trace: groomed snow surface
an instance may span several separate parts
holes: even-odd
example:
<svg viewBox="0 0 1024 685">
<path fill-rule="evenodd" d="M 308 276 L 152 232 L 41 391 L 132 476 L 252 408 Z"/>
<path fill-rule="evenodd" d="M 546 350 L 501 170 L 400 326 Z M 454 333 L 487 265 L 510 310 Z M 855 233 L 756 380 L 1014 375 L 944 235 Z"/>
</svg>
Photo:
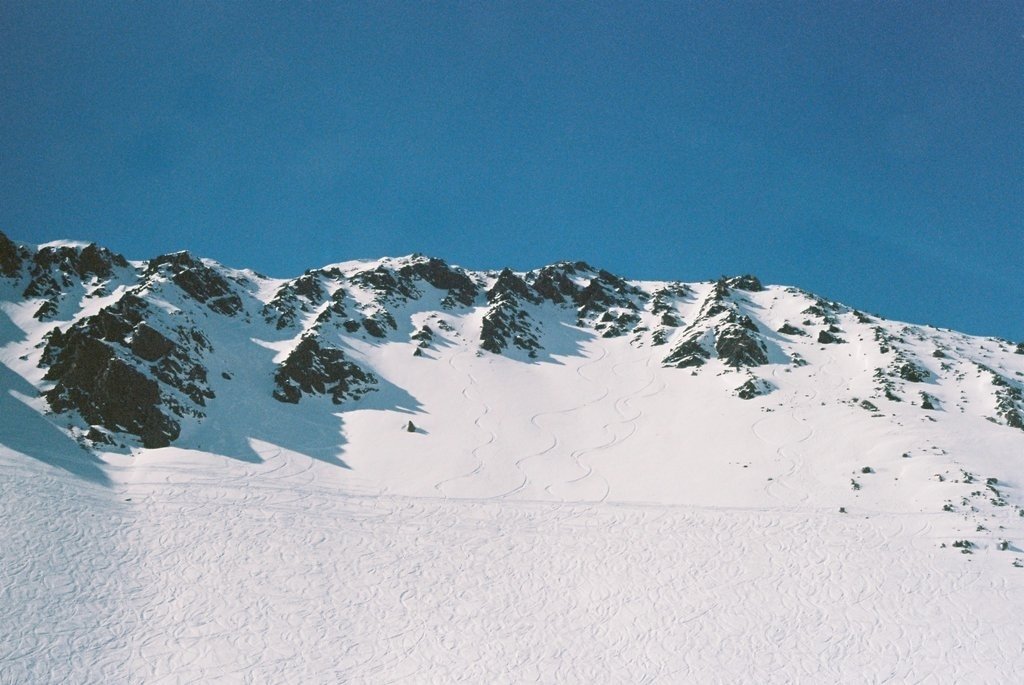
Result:
<svg viewBox="0 0 1024 685">
<path fill-rule="evenodd" d="M 978 485 L 959 482 L 965 461 L 982 484 L 991 475 L 1015 498 L 1017 431 L 951 414 L 936 425 L 909 406 L 882 420 L 839 400 L 860 391 L 846 386 L 858 357 L 845 351 L 825 352 L 807 368 L 772 367 L 777 391 L 752 401 L 718 399 L 742 377 L 663 368 L 649 349 L 633 349 L 626 341 L 591 339 L 575 355 L 531 365 L 451 345 L 412 365 L 407 345 L 386 345 L 363 351 L 379 373 L 400 382 L 419 407 L 351 410 L 337 414 L 341 448 L 333 461 L 252 438 L 253 460 L 175 448 L 89 457 L 69 440 L 29 438 L 13 417 L 19 398 L 7 397 L 0 453 L 0 683 L 352 682 L 585 683 L 1011 683 L 1024 671 L 1024 569 L 1014 566 L 1021 518 L 1015 506 L 962 505 Z M 950 545 L 961 537 L 975 541 L 972 555 Z M 941 511 L 946 499 L 968 514 Z"/>
</svg>

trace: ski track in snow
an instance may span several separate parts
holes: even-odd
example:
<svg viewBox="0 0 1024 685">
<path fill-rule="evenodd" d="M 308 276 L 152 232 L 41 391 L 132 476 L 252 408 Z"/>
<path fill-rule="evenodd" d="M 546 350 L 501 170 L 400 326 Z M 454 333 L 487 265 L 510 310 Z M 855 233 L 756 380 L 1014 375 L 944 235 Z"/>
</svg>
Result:
<svg viewBox="0 0 1024 685">
<path fill-rule="evenodd" d="M 578 404 L 562 409 L 535 413 L 530 418 L 530 425 L 544 432 L 551 442 L 540 450 L 516 459 L 513 463 L 515 467 L 522 475 L 523 480 L 518 486 L 503 494 L 501 498 L 508 498 L 524 491 L 534 480 L 531 476 L 531 470 L 527 468 L 527 462 L 542 461 L 550 462 L 552 458 L 559 458 L 558 451 L 560 444 L 558 436 L 553 430 L 543 427 L 541 417 L 567 416 L 583 411 L 605 399 L 611 391 L 607 386 L 603 386 L 596 395 L 581 400 Z M 582 357 L 574 369 L 574 374 L 592 386 L 597 383 L 582 372 L 584 368 L 600 364 L 607 357 L 607 349 L 601 348 L 598 357 L 591 359 Z M 537 468 L 540 475 L 536 480 L 541 483 L 546 482 L 545 474 L 551 463 L 546 463 Z M 544 491 L 551 495 L 551 485 L 544 485 Z"/>
<path fill-rule="evenodd" d="M 443 489 L 445 485 L 464 479 L 471 479 L 484 469 L 484 460 L 480 453 L 481 450 L 494 443 L 497 436 L 494 432 L 483 428 L 482 423 L 491 412 L 490 406 L 484 401 L 471 397 L 470 390 L 477 386 L 477 381 L 470 372 L 461 372 L 467 377 L 467 383 L 461 391 L 462 396 L 471 401 L 475 402 L 481 406 L 481 412 L 473 422 L 475 428 L 482 431 L 486 430 L 488 437 L 481 443 L 477 445 L 469 452 L 476 464 L 470 470 L 465 473 L 440 481 L 433 488 L 444 497 L 448 496 Z M 471 354 L 468 350 L 454 353 L 448 360 L 449 366 L 454 370 L 459 371 L 454 362 L 455 357 L 461 354 Z"/>
<path fill-rule="evenodd" d="M 277 452 L 260 464 L 214 463 L 135 465 L 113 490 L 92 486 L 4 452 L 2 490 L 0 683 L 240 682 L 761 682 L 1012 682 L 1024 666 L 1021 571 L 913 543 L 930 535 L 930 514 L 859 518 L 808 511 L 750 511 L 681 506 L 364 496 L 316 485 L 314 460 Z"/>
</svg>

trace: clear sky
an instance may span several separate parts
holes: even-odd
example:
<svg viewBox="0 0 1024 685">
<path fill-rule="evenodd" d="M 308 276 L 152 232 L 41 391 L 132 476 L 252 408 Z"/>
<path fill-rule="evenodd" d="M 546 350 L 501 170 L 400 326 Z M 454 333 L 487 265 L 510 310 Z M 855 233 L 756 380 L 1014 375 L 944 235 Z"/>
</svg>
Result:
<svg viewBox="0 0 1024 685">
<path fill-rule="evenodd" d="M 0 2 L 0 230 L 26 243 L 69 238 L 97 241 L 136 259 L 181 249 L 282 277 L 333 261 L 422 251 L 471 268 L 530 268 L 561 259 L 583 259 L 631 278 L 696 280 L 749 271 L 769 282 L 793 284 L 887 317 L 1024 340 L 1024 4 L 1017 2 L 602 3 L 238 2 Z"/>
</svg>

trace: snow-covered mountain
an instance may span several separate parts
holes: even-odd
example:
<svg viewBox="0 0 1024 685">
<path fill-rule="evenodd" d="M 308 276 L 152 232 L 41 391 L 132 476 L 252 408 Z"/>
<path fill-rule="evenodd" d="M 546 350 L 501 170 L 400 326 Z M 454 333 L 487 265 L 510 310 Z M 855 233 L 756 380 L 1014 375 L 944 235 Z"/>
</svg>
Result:
<svg viewBox="0 0 1024 685">
<path fill-rule="evenodd" d="M 270 278 L 181 252 L 135 263 L 94 244 L 21 245 L 0 234 L 0 624 L 0 682 L 278 681 L 358 682 L 726 682 L 1006 681 L 1024 665 L 1024 592 L 1024 344 L 893 321 L 790 287 L 766 285 L 750 275 L 697 283 L 631 281 L 581 262 L 552 264 L 529 272 L 471 271 L 420 255 L 328 265 L 287 280 Z"/>
<path fill-rule="evenodd" d="M 332 264 L 283 281 L 179 252 L 133 263 L 96 244 L 57 242 L 36 247 L 16 244 L 0 233 L 0 355 L 10 391 L 88 451 L 124 453 L 136 448 L 178 447 L 255 460 L 254 440 L 349 466 L 359 478 L 409 494 L 690 502 L 704 498 L 749 503 L 753 488 L 773 499 L 824 502 L 893 499 L 909 506 L 969 509 L 1018 501 L 1001 485 L 1024 456 L 1024 344 L 886 320 L 792 287 L 766 286 L 750 275 L 696 283 L 631 281 L 581 262 L 562 262 L 527 272 L 471 271 L 420 255 Z M 899 477 L 921 483 L 909 502 L 895 482 Z M 727 493 L 713 485 L 729 473 Z"/>
</svg>

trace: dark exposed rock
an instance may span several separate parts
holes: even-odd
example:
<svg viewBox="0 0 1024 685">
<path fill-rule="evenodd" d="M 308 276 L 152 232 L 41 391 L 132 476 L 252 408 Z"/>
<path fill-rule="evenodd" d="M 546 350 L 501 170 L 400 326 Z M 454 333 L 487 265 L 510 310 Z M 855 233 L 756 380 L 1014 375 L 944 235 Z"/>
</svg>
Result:
<svg viewBox="0 0 1024 685">
<path fill-rule="evenodd" d="M 207 384 L 207 372 L 202 363 L 202 353 L 211 350 L 208 340 L 200 331 L 193 329 L 182 329 L 175 331 L 173 340 L 145 322 L 149 315 L 147 302 L 129 292 L 116 302 L 102 309 L 96 314 L 79 321 L 64 335 L 57 328 L 48 335 L 40 365 L 50 367 L 47 377 L 56 380 L 62 377 L 66 360 L 83 337 L 117 345 L 111 348 L 119 359 L 133 368 L 136 361 L 150 362 L 148 369 L 158 381 L 183 393 L 197 406 L 205 406 L 206 400 L 215 397 Z M 185 414 L 200 415 L 197 410 L 188 408 L 180 404 L 165 402 L 167 409 L 181 417 Z"/>
<path fill-rule="evenodd" d="M 627 333 L 640 321 L 640 317 L 636 314 L 632 312 L 621 312 L 617 315 L 614 315 L 610 312 L 606 312 L 601 321 L 594 326 L 595 330 L 601 331 L 604 338 L 618 337 Z"/>
<path fill-rule="evenodd" d="M 58 298 L 62 290 L 72 286 L 72 276 L 83 281 L 92 277 L 107 279 L 113 275 L 114 267 L 127 267 L 128 263 L 122 256 L 91 243 L 83 248 L 68 246 L 50 246 L 41 248 L 31 256 L 30 272 L 31 279 L 24 293 L 25 297 L 39 297 Z"/>
<path fill-rule="evenodd" d="M 801 313 L 819 317 L 824 319 L 828 317 L 828 313 L 824 309 L 821 303 L 815 304 L 808 307 L 804 310 Z"/>
<path fill-rule="evenodd" d="M 57 303 L 54 299 L 48 299 L 43 301 L 43 302 L 33 315 L 37 320 L 45 322 L 54 319 L 59 311 Z"/>
<path fill-rule="evenodd" d="M 481 322 L 481 348 L 494 353 L 499 354 L 511 345 L 528 353 L 530 357 L 535 357 L 537 351 L 541 346 L 531 318 L 523 307 L 524 303 L 535 304 L 540 302 L 540 297 L 534 293 L 528 284 L 508 269 L 504 269 L 499 275 L 497 280 L 487 293 L 487 300 L 491 305 Z"/>
<path fill-rule="evenodd" d="M 872 329 L 874 334 L 874 338 L 879 344 L 879 349 L 881 353 L 885 354 L 891 351 L 894 340 L 891 336 L 889 336 L 883 328 L 879 326 L 877 326 Z"/>
<path fill-rule="evenodd" d="M 737 395 L 740 399 L 748 400 L 771 393 L 771 385 L 761 379 L 750 377 L 743 385 L 736 389 Z"/>
<path fill-rule="evenodd" d="M 194 258 L 187 252 L 178 252 L 157 257 L 149 262 L 144 275 L 150 277 L 158 273 L 166 274 L 181 290 L 194 299 L 204 304 L 214 312 L 230 316 L 240 311 L 243 307 L 241 299 L 234 291 L 228 281 L 213 269 Z"/>
<path fill-rule="evenodd" d="M 726 320 L 729 323 L 736 324 L 749 331 L 755 332 L 759 332 L 758 327 L 750 317 L 746 315 L 740 315 L 732 311 Z"/>
<path fill-rule="evenodd" d="M 295 324 L 298 314 L 302 312 L 309 313 L 326 298 L 327 294 L 316 271 L 310 271 L 297 278 L 281 286 L 273 298 L 263 307 L 262 314 L 268 322 L 275 322 L 278 330 L 286 328 Z"/>
<path fill-rule="evenodd" d="M 0 276 L 11 278 L 18 276 L 20 274 L 23 262 L 28 256 L 27 251 L 20 247 L 12 241 L 2 232 L 0 232 Z"/>
<path fill-rule="evenodd" d="M 425 348 L 429 346 L 434 337 L 433 331 L 428 325 L 424 325 L 409 336 L 411 339 L 417 341 L 419 348 Z"/>
<path fill-rule="evenodd" d="M 662 314 L 660 321 L 662 326 L 671 327 L 678 327 L 684 324 L 682 320 L 677 317 L 674 313 L 667 311 Z"/>
<path fill-rule="evenodd" d="M 650 310 L 653 315 L 661 314 L 661 321 L 662 325 L 670 327 L 677 327 L 682 325 L 682 321 L 677 316 L 670 298 L 675 297 L 684 297 L 689 294 L 689 290 L 685 285 L 677 283 L 673 283 L 654 291 L 650 305 Z"/>
<path fill-rule="evenodd" d="M 927 381 L 931 375 L 929 371 L 905 357 L 901 356 L 895 361 L 895 373 L 901 378 L 910 382 L 918 383 Z"/>
<path fill-rule="evenodd" d="M 82 279 L 91 276 L 95 276 L 102 279 L 106 279 L 113 275 L 113 267 L 125 268 L 129 266 L 127 260 L 122 256 L 92 243 L 81 249 L 77 266 L 77 272 Z"/>
<path fill-rule="evenodd" d="M 778 330 L 778 332 L 787 335 L 794 335 L 805 336 L 806 334 L 803 330 L 790 324 L 786 321 Z"/>
<path fill-rule="evenodd" d="M 539 298 L 526 282 L 507 268 L 501 271 L 495 283 L 487 292 L 487 302 L 492 303 L 507 300 L 512 296 L 520 298 L 528 302 L 535 303 L 539 302 Z"/>
<path fill-rule="evenodd" d="M 62 348 L 46 375 L 46 379 L 58 381 L 53 389 L 44 394 L 54 412 L 76 411 L 89 423 L 138 436 L 145 447 L 161 447 L 169 445 L 179 435 L 179 425 L 160 410 L 160 395 L 157 383 L 118 357 L 111 345 L 87 336 L 81 329 L 73 328 L 67 335 L 61 336 Z"/>
<path fill-rule="evenodd" d="M 478 288 L 471 278 L 465 273 L 449 266 L 445 261 L 439 259 L 431 258 L 424 261 L 419 261 L 412 264 L 404 265 L 398 272 L 403 276 L 421 279 L 437 289 L 447 291 L 455 301 L 464 306 L 472 305 L 478 293 Z"/>
<path fill-rule="evenodd" d="M 873 377 L 879 384 L 878 390 L 882 391 L 885 397 L 891 401 L 898 402 L 903 401 L 896 393 L 896 388 L 890 376 L 881 368 L 876 368 Z"/>
<path fill-rule="evenodd" d="M 875 321 L 869 316 L 857 310 L 853 310 L 853 314 L 858 322 L 862 324 L 870 324 Z"/>
<path fill-rule="evenodd" d="M 329 394 L 336 405 L 345 400 L 358 397 L 373 389 L 376 378 L 354 363 L 347 361 L 341 349 L 322 346 L 314 336 L 304 336 L 276 371 L 274 378 L 276 387 L 272 396 L 281 402 L 298 403 L 303 394 Z"/>
<path fill-rule="evenodd" d="M 316 318 L 315 325 L 321 327 L 333 320 L 341 320 L 346 318 L 347 314 L 344 302 L 345 291 L 339 287 L 331 296 L 331 302 Z"/>
<path fill-rule="evenodd" d="M 840 344 L 846 342 L 844 340 L 828 330 L 821 330 L 817 338 L 818 343 L 823 344 Z"/>
<path fill-rule="evenodd" d="M 25 298 L 44 297 L 49 298 L 54 302 L 54 306 L 64 290 L 70 288 L 73 282 L 71 277 L 77 274 L 78 251 L 71 247 L 66 246 L 42 248 L 32 255 L 29 265 L 31 278 L 23 293 Z"/>
<path fill-rule="evenodd" d="M 158 360 L 174 349 L 175 344 L 157 331 L 144 323 L 140 323 L 135 329 L 131 341 L 131 350 L 137 357 L 150 362 Z"/>
<path fill-rule="evenodd" d="M 768 363 L 767 351 L 763 342 L 749 332 L 748 328 L 738 325 L 733 325 L 721 328 L 718 332 L 715 344 L 718 356 L 731 366 L 738 367 L 744 367 L 755 366 Z"/>
<path fill-rule="evenodd" d="M 395 272 L 383 265 L 379 265 L 374 268 L 358 272 L 350 277 L 350 281 L 355 284 L 374 291 L 377 295 L 377 302 L 382 305 L 387 301 L 394 301 L 416 299 L 421 295 L 410 276 Z"/>
<path fill-rule="evenodd" d="M 639 319 L 636 315 L 626 314 L 622 314 L 614 323 L 603 330 L 602 337 L 607 338 L 617 337 L 626 334 L 632 326 L 636 324 Z"/>
<path fill-rule="evenodd" d="M 525 351 L 532 357 L 536 357 L 536 350 L 540 349 L 541 345 L 536 334 L 531 327 L 529 315 L 509 303 L 505 302 L 491 308 L 482 320 L 481 337 L 481 348 L 496 354 L 500 354 L 510 345 Z"/>
<path fill-rule="evenodd" d="M 702 366 L 710 356 L 710 351 L 704 344 L 710 344 L 710 337 L 704 337 L 709 333 L 713 334 L 714 351 L 723 362 L 734 367 L 750 367 L 768 363 L 767 347 L 762 338 L 757 324 L 741 310 L 738 304 L 732 299 L 730 283 L 751 288 L 756 284 L 744 280 L 741 276 L 740 280 L 723 278 L 716 282 L 712 290 L 702 304 L 697 317 L 688 327 L 685 336 L 669 356 L 663 360 L 663 364 L 679 367 Z"/>
<path fill-rule="evenodd" d="M 992 384 L 997 388 L 995 394 L 997 415 L 1003 418 L 1007 426 L 1024 430 L 1024 389 L 1017 383 L 1003 376 L 994 370 L 984 365 L 975 363 L 979 369 L 990 374 L 992 379 Z"/>
<path fill-rule="evenodd" d="M 1024 355 L 1024 342 L 1023 342 L 1016 344 L 1015 350 L 1015 354 Z"/>
<path fill-rule="evenodd" d="M 751 292 L 759 292 L 764 290 L 763 286 L 757 277 L 748 274 L 739 276 L 731 277 L 723 279 L 725 286 L 732 289 L 743 290 Z"/>
<path fill-rule="evenodd" d="M 296 296 L 302 297 L 311 303 L 316 303 L 322 301 L 327 296 L 322 284 L 315 274 L 308 272 L 293 281 L 292 286 Z"/>
<path fill-rule="evenodd" d="M 706 360 L 710 358 L 710 352 L 701 345 L 697 336 L 687 339 L 676 345 L 672 351 L 663 361 L 664 365 L 681 368 L 701 366 L 705 364 Z"/>
<path fill-rule="evenodd" d="M 363 319 L 362 323 L 363 327 L 371 336 L 382 339 L 386 337 L 387 333 L 378 321 L 372 317 L 368 317 Z"/>
<path fill-rule="evenodd" d="M 580 290 L 579 286 L 567 275 L 566 268 L 571 269 L 570 273 L 576 273 L 571 265 L 566 266 L 550 266 L 542 268 L 535 274 L 531 273 L 532 285 L 534 289 L 542 298 L 558 304 L 571 300 L 575 300 Z"/>
<path fill-rule="evenodd" d="M 584 317 L 598 312 L 602 313 L 613 307 L 618 307 L 635 311 L 637 307 L 632 298 L 638 298 L 641 294 L 638 289 L 630 285 L 623 279 L 602 269 L 598 273 L 596 277 L 591 279 L 587 285 L 576 293 L 574 297 L 574 303 L 577 307 L 579 316 Z"/>
<path fill-rule="evenodd" d="M 100 426 L 91 426 L 86 434 L 86 439 L 95 444 L 113 445 L 117 443 L 111 434 Z"/>
</svg>

